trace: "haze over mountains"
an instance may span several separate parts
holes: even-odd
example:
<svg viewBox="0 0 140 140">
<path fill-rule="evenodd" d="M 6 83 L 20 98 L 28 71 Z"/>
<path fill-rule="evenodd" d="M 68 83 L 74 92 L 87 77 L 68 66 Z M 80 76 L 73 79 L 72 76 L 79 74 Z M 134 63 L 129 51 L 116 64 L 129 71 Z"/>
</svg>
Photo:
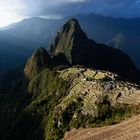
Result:
<svg viewBox="0 0 140 140">
<path fill-rule="evenodd" d="M 24 19 L 23 21 L 13 24 L 10 26 L 5 30 L 1 30 L 0 33 L 0 69 L 9 69 L 23 64 L 27 58 L 33 51 L 35 49 L 39 47 L 47 47 L 48 45 L 54 37 L 56 33 L 59 28 L 69 17 L 63 19 L 57 20 L 42 19 L 42 18 L 35 17 L 35 18 Z M 108 45 L 119 46 L 120 44 L 120 48 L 129 55 L 130 55 L 133 60 L 138 67 L 140 68 L 140 61 L 139 63 L 140 55 L 139 57 L 140 50 L 139 45 L 140 47 L 140 19 L 128 19 L 130 20 L 119 18 L 113 18 L 100 16 L 100 15 L 91 14 L 89 15 L 81 15 L 75 16 L 79 21 L 82 27 L 89 37 L 89 38 L 93 39 L 98 42 L 102 42 L 105 43 L 112 42 Z M 119 36 L 117 41 L 116 36 Z M 9 56 L 9 59 L 7 59 L 7 56 Z"/>
</svg>

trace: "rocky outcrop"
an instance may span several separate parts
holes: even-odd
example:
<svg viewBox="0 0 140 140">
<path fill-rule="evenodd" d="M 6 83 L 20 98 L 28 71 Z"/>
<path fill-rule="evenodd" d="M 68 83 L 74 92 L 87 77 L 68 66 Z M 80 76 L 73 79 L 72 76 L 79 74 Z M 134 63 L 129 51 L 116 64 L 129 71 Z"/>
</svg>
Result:
<svg viewBox="0 0 140 140">
<path fill-rule="evenodd" d="M 33 78 L 33 77 L 47 66 L 50 66 L 51 64 L 51 59 L 46 49 L 42 48 L 39 48 L 39 49 L 35 51 L 33 55 L 29 58 L 26 64 L 24 69 L 24 73 L 25 77 L 29 80 Z"/>
</svg>

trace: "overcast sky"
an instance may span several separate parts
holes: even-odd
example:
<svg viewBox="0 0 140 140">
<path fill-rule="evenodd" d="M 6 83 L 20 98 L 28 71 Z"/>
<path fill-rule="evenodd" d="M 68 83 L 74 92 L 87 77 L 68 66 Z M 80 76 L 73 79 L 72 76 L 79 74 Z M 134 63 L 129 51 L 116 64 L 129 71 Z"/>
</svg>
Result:
<svg viewBox="0 0 140 140">
<path fill-rule="evenodd" d="M 132 18 L 136 17 L 140 17 L 140 0 L 0 0 L 0 24 L 2 24 L 2 22 L 7 22 L 12 21 L 26 17 L 39 16 L 49 17 L 54 18 L 59 18 L 65 16 L 81 14 L 96 13 L 107 16 L 118 17 Z"/>
<path fill-rule="evenodd" d="M 140 0 L 17 0 L 18 1 L 23 4 L 21 4 L 24 8 L 21 10 L 19 10 L 21 15 L 26 16 L 42 16 L 40 15 L 47 16 L 52 16 L 50 15 L 58 16 L 62 16 L 73 15 L 83 13 L 87 14 L 92 12 L 104 15 L 116 17 L 128 17 L 126 18 L 140 17 Z"/>
</svg>

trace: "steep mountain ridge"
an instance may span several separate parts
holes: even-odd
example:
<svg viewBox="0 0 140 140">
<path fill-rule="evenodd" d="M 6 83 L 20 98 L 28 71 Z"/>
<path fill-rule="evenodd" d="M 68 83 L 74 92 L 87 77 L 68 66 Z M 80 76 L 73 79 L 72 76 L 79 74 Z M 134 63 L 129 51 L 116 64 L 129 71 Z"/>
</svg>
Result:
<svg viewBox="0 0 140 140">
<path fill-rule="evenodd" d="M 126 78 L 129 78 L 133 80 L 137 77 L 138 72 L 136 68 L 130 58 L 124 53 L 117 49 L 115 49 L 103 44 L 99 44 L 92 40 L 88 39 L 86 35 L 82 30 L 80 26 L 78 21 L 75 19 L 71 19 L 61 28 L 54 40 L 50 46 L 50 52 L 53 57 L 57 57 L 57 55 L 62 54 L 66 57 L 67 61 L 72 65 L 77 65 L 75 64 L 83 65 L 87 67 L 91 67 L 97 69 L 105 70 L 109 71 L 114 72 Z M 133 76 L 130 75 L 131 72 Z"/>
<path fill-rule="evenodd" d="M 140 48 L 139 50 L 140 42 L 140 38 L 139 40 L 140 32 L 140 27 L 139 29 L 140 20 L 139 18 L 133 19 L 114 18 L 101 16 L 102 15 L 90 14 L 88 15 L 79 15 L 74 17 L 79 20 L 81 24 L 82 28 L 85 31 L 89 38 L 96 40 L 98 42 L 106 43 L 110 41 L 120 34 L 123 34 L 125 40 L 123 44 L 121 47 L 122 50 L 129 55 L 137 66 L 140 67 L 139 60 L 139 56 Z M 16 36 L 11 43 L 15 41 L 17 37 L 19 37 L 24 40 L 18 45 L 21 46 L 23 42 L 34 42 L 32 46 L 28 43 L 24 46 L 28 46 L 26 48 L 30 47 L 32 51 L 38 47 L 42 47 L 42 46 L 46 47 L 51 41 L 53 37 L 57 32 L 58 30 L 70 17 L 67 17 L 63 19 L 56 20 L 46 19 L 35 17 L 27 19 L 26 19 L 13 25 L 13 26 L 6 30 L 3 30 L 2 33 L 10 34 L 12 37 Z M 30 54 L 26 54 L 26 55 L 31 56 L 31 52 Z M 2 35 L 1 34 L 0 38 L 4 36 Z M 26 58 L 28 57 L 24 57 L 24 61 Z M 16 61 L 14 58 L 14 62 L 16 63 Z M 11 46 L 11 48 L 13 47 L 15 46 Z"/>
<path fill-rule="evenodd" d="M 67 17 L 63 19 L 56 20 L 33 17 L 34 18 L 25 19 L 6 28 L 2 30 L 0 30 L 1 35 L 0 36 L 0 48 L 2 48 L 6 46 L 7 50 L 10 47 L 12 51 L 2 52 L 2 49 L 0 52 L 2 57 L 0 62 L 1 66 L 1 70 L 13 68 L 13 65 L 18 66 L 22 64 L 33 52 L 36 48 L 41 47 L 47 47 L 50 43 L 52 39 L 57 32 L 60 27 L 70 18 L 68 17 Z M 116 18 L 106 17 L 99 15 L 94 14 L 91 14 L 87 15 L 79 15 L 74 17 L 79 20 L 81 24 L 82 28 L 85 31 L 89 38 L 96 40 L 98 42 L 106 43 L 113 40 L 114 38 L 120 34 L 123 34 L 124 40 L 123 44 L 121 44 L 121 50 L 129 55 L 137 66 L 138 67 L 140 67 L 139 60 L 139 55 L 140 49 L 139 51 L 140 41 L 139 37 L 140 35 L 140 30 L 139 26 L 140 22 L 139 18 L 137 19 L 128 19 Z M 4 40 L 9 40 L 9 38 L 13 38 L 9 43 L 8 45 L 4 44 L 2 46 L 2 42 L 4 36 Z M 4 56 L 9 54 L 10 53 L 11 53 L 10 58 L 11 62 L 7 61 L 5 57 Z M 12 53 L 13 51 L 14 50 L 19 50 L 20 54 L 18 53 Z M 26 48 L 22 49 L 21 50 L 20 46 L 24 46 Z M 119 44 L 119 41 L 115 42 Z M 16 42 L 19 40 L 19 43 Z M 2 55 L 3 52 L 5 55 Z M 5 43 L 7 42 L 9 41 L 5 41 Z M 16 49 L 14 49 L 15 47 L 16 45 Z M 114 44 L 113 47 L 115 46 Z"/>
</svg>

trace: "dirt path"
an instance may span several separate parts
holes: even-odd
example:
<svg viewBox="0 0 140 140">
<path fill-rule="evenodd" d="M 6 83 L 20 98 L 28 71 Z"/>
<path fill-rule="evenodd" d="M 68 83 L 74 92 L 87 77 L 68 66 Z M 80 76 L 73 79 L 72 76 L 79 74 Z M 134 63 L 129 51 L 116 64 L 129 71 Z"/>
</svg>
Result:
<svg viewBox="0 0 140 140">
<path fill-rule="evenodd" d="M 123 121 L 122 123 L 115 125 L 109 126 L 98 128 L 80 129 L 77 130 L 75 129 L 70 132 L 67 132 L 65 135 L 64 140 L 140 140 L 140 115 L 133 117 L 127 120 L 128 121 Z"/>
</svg>

